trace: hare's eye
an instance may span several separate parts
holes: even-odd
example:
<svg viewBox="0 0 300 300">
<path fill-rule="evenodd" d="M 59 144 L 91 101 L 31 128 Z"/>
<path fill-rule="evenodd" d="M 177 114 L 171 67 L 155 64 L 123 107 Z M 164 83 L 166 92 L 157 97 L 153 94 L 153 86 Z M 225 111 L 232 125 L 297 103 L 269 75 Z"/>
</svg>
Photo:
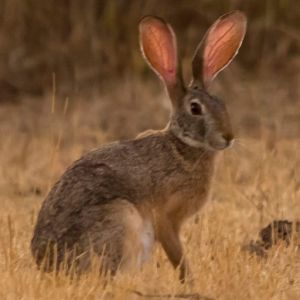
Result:
<svg viewBox="0 0 300 300">
<path fill-rule="evenodd" d="M 200 104 L 201 103 L 195 102 L 191 102 L 190 106 L 190 110 L 193 115 L 201 115 L 202 113 L 202 108 Z"/>
</svg>

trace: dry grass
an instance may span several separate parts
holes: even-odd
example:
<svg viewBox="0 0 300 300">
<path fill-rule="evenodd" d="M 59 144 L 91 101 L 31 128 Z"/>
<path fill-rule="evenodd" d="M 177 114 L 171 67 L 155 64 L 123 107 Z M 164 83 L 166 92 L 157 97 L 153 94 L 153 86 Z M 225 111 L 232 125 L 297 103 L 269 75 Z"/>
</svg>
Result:
<svg viewBox="0 0 300 300">
<path fill-rule="evenodd" d="M 260 260 L 241 251 L 241 246 L 256 238 L 260 228 L 275 218 L 298 219 L 299 215 L 300 183 L 299 179 L 300 161 L 299 152 L 300 142 L 294 135 L 288 136 L 286 132 L 295 132 L 295 123 L 291 117 L 284 122 L 284 131 L 280 125 L 267 131 L 265 117 L 272 119 L 270 111 L 275 115 L 274 124 L 282 121 L 286 115 L 297 117 L 296 103 L 292 108 L 282 106 L 287 95 L 266 82 L 254 82 L 243 90 L 240 86 L 226 92 L 251 103 L 247 109 L 241 105 L 232 106 L 231 110 L 236 124 L 241 124 L 243 118 L 256 112 L 262 129 L 242 139 L 235 147 L 222 155 L 211 201 L 202 211 L 197 219 L 193 219 L 185 226 L 183 234 L 184 244 L 194 273 L 194 286 L 179 283 L 175 272 L 159 247 L 151 260 L 139 274 L 118 275 L 115 281 L 103 286 L 103 282 L 94 271 L 77 281 L 60 275 L 42 274 L 37 271 L 30 254 L 29 245 L 37 212 L 44 197 L 53 182 L 69 163 L 88 150 L 118 135 L 131 135 L 152 123 L 158 126 L 163 123 L 167 115 L 166 110 L 158 109 L 161 103 L 146 96 L 155 96 L 154 90 L 144 91 L 146 84 L 133 84 L 136 94 L 143 93 L 143 102 L 132 96 L 130 82 L 119 87 L 123 92 L 105 94 L 96 101 L 91 100 L 88 107 L 82 99 L 72 99 L 67 103 L 57 100 L 55 112 L 51 113 L 51 96 L 44 104 L 28 99 L 18 106 L 0 106 L 0 204 L 0 299 L 141 299 L 127 290 L 137 290 L 144 293 L 171 294 L 199 292 L 215 299 L 300 299 L 300 257 L 294 245 L 287 248 L 279 247 L 272 250 L 267 260 Z M 276 95 L 276 105 L 269 107 L 259 102 L 271 95 Z M 127 109 L 127 114 L 136 104 L 138 113 L 127 116 L 118 104 L 118 97 L 122 99 L 122 107 Z M 242 128 L 241 133 L 248 131 Z"/>
</svg>

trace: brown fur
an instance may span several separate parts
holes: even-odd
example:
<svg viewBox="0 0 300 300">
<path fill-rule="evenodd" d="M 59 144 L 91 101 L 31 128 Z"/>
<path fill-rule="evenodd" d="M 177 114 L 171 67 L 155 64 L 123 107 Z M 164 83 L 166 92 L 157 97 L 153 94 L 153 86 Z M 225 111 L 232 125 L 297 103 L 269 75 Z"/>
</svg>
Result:
<svg viewBox="0 0 300 300">
<path fill-rule="evenodd" d="M 40 211 L 31 244 L 31 250 L 38 265 L 46 270 L 59 269 L 64 260 L 69 268 L 71 264 L 80 272 L 90 268 L 92 255 L 96 254 L 102 261 L 102 270 L 114 273 L 119 269 L 127 270 L 139 267 L 149 258 L 155 240 L 159 241 L 174 267 L 180 267 L 180 279 L 184 279 L 188 272 L 188 266 L 183 253 L 179 235 L 181 227 L 185 220 L 199 210 L 207 200 L 214 171 L 217 151 L 226 148 L 233 137 L 229 120 L 224 103 L 220 100 L 211 96 L 203 89 L 191 86 L 178 93 L 182 84 L 173 80 L 180 80 L 180 75 L 173 75 L 171 85 L 166 82 L 173 105 L 173 109 L 169 125 L 163 131 L 149 131 L 130 141 L 109 144 L 89 153 L 71 165 L 52 189 L 44 202 Z M 170 49 L 176 46 L 175 37 L 170 26 L 156 18 L 148 17 L 143 23 L 143 34 L 168 35 L 164 39 Z M 192 114 L 189 108 L 196 99 L 204 110 L 199 116 Z M 154 59 L 161 72 L 169 76 L 158 56 Z M 157 47 L 148 46 L 150 55 L 155 56 Z M 158 31 L 148 30 L 150 26 L 156 26 Z M 150 37 L 147 42 L 157 40 Z M 152 57 L 147 57 L 151 65 Z M 170 63 L 172 67 L 177 63 Z"/>
<path fill-rule="evenodd" d="M 90 153 L 72 165 L 54 187 L 46 199 L 41 209 L 32 243 L 32 250 L 39 264 L 42 262 L 49 241 L 54 241 L 58 246 L 58 264 L 63 260 L 64 243 L 69 250 L 77 246 L 79 253 L 92 246 L 96 253 L 101 253 L 104 246 L 111 248 L 110 253 L 121 249 L 124 245 L 122 240 L 127 241 L 131 248 L 136 238 L 130 224 L 130 218 L 138 219 L 137 223 L 141 223 L 143 219 L 149 219 L 155 229 L 155 236 L 162 244 L 173 264 L 177 266 L 182 258 L 181 246 L 179 240 L 179 230 L 182 222 L 200 208 L 205 203 L 214 166 L 214 153 L 192 148 L 182 143 L 169 132 L 164 132 L 127 142 L 112 144 Z M 121 260 L 121 254 L 115 252 L 112 259 L 117 261 L 114 266 L 109 266 L 109 270 L 116 271 Z M 120 203 L 120 194 L 125 198 Z M 151 156 L 148 155 L 151 148 Z M 126 214 L 132 214 L 129 218 Z M 111 246 L 106 244 L 116 244 Z"/>
</svg>

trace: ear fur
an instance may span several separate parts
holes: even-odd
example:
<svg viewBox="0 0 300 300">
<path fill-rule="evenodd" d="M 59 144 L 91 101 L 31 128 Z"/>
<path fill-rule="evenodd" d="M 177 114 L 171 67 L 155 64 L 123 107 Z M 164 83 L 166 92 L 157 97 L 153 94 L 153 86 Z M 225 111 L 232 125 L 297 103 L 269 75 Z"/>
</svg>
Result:
<svg viewBox="0 0 300 300">
<path fill-rule="evenodd" d="M 173 104 L 179 101 L 184 90 L 181 74 L 181 70 L 178 66 L 178 60 L 176 36 L 170 25 L 160 18 L 151 16 L 146 16 L 139 22 L 140 44 L 142 53 L 146 61 L 158 76 L 162 79 L 166 86 Z"/>
<path fill-rule="evenodd" d="M 246 31 L 247 20 L 245 15 L 239 11 L 233 11 L 222 16 L 214 22 L 214 24 L 209 28 L 204 37 L 196 49 L 192 64 L 193 78 L 191 85 L 199 85 L 206 89 L 208 88 L 210 84 L 220 71 L 230 64 L 238 52 L 244 38 Z"/>
</svg>

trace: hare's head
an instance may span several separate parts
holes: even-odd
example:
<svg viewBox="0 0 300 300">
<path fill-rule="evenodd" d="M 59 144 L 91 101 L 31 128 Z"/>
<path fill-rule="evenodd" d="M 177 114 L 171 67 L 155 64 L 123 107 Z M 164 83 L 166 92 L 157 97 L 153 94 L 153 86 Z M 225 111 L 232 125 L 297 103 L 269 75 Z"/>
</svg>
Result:
<svg viewBox="0 0 300 300">
<path fill-rule="evenodd" d="M 142 52 L 147 62 L 163 81 L 167 89 L 173 107 L 171 116 L 170 129 L 180 140 L 189 145 L 195 147 L 202 147 L 215 150 L 219 150 L 224 149 L 232 144 L 234 137 L 232 131 L 230 122 L 224 102 L 217 98 L 208 94 L 207 90 L 210 84 L 219 72 L 227 66 L 233 59 L 237 53 L 240 47 L 244 37 L 246 29 L 246 18 L 242 12 L 234 11 L 219 18 L 209 29 L 197 48 L 192 63 L 192 72 L 193 76 L 190 84 L 186 87 L 183 82 L 180 66 L 178 62 L 176 37 L 170 25 L 160 18 L 148 16 L 142 19 L 139 26 L 140 32 L 140 40 Z"/>
</svg>

